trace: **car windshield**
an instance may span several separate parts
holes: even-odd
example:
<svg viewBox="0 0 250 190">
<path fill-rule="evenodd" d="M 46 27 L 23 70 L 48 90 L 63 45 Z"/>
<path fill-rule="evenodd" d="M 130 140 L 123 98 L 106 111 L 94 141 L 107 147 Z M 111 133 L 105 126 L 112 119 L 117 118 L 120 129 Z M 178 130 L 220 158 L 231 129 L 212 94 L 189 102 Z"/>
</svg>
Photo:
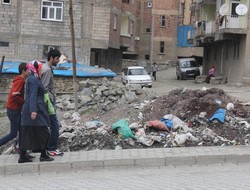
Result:
<svg viewBox="0 0 250 190">
<path fill-rule="evenodd" d="M 148 74 L 146 70 L 144 69 L 130 69 L 128 75 L 147 75 Z"/>
<path fill-rule="evenodd" d="M 184 62 L 180 62 L 180 67 L 183 68 L 197 67 L 198 67 L 198 66 L 197 62 L 193 61 L 182 61 Z"/>
</svg>

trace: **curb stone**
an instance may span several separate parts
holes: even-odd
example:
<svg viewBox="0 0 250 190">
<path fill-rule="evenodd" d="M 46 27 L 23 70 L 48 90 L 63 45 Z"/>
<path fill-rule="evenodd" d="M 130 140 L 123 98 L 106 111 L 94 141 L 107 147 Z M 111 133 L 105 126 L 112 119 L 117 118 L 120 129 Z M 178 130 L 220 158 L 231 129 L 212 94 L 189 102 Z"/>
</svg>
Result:
<svg viewBox="0 0 250 190">
<path fill-rule="evenodd" d="M 113 150 L 99 150 L 89 151 L 69 152 L 65 152 L 64 156 L 58 157 L 53 157 L 56 159 L 52 162 L 39 162 L 39 153 L 34 154 L 36 157 L 32 163 L 17 164 L 18 155 L 0 155 L 0 175 L 11 175 L 40 174 L 50 172 L 56 172 L 56 173 L 69 171 L 73 171 L 109 168 L 120 167 L 155 167 L 170 166 L 193 165 L 202 165 L 217 164 L 232 163 L 237 164 L 250 162 L 250 146 L 231 146 L 229 147 L 192 147 L 170 148 L 144 149 L 135 149 Z"/>
</svg>

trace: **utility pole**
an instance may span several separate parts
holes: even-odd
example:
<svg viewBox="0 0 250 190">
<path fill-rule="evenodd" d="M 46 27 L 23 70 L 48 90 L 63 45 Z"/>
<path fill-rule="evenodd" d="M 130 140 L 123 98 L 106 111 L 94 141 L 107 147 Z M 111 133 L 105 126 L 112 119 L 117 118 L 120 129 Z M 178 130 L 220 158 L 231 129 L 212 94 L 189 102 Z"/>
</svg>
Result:
<svg viewBox="0 0 250 190">
<path fill-rule="evenodd" d="M 5 56 L 2 56 L 2 58 L 0 66 L 0 77 L 2 73 L 2 70 L 4 62 Z"/>
<path fill-rule="evenodd" d="M 151 66 L 154 60 L 153 58 L 154 54 L 154 33 L 155 25 L 154 27 L 155 22 L 154 21 L 155 17 L 154 12 L 154 5 L 153 3 L 152 12 L 152 20 L 151 24 L 152 22 L 151 33 L 151 37 L 150 52 L 150 62 Z"/>
<path fill-rule="evenodd" d="M 77 113 L 78 109 L 78 99 L 77 92 L 76 75 L 76 63 L 75 46 L 75 33 L 74 28 L 73 11 L 72 0 L 70 0 L 69 3 L 69 7 L 70 23 L 71 38 L 72 52 L 72 56 L 73 72 L 73 78 L 74 94 L 74 104 L 75 110 Z"/>
</svg>

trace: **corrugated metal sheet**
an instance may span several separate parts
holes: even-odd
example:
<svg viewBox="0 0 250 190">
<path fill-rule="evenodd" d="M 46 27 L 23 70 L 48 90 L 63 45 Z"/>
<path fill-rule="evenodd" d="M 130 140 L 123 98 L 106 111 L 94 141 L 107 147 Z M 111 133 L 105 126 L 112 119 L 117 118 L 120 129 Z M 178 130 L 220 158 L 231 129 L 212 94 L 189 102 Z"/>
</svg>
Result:
<svg viewBox="0 0 250 190">
<path fill-rule="evenodd" d="M 194 27 L 192 26 L 178 26 L 178 39 L 177 46 L 180 47 L 193 47 L 193 44 L 189 44 L 188 41 L 188 36 L 189 32 L 191 35 L 194 31 Z"/>
</svg>

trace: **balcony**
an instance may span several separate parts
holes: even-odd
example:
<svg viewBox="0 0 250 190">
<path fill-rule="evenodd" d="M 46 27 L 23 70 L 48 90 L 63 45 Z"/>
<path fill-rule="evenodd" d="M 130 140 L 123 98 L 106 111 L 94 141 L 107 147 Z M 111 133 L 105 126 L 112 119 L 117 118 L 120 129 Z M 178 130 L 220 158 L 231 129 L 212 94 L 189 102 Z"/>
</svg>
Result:
<svg viewBox="0 0 250 190">
<path fill-rule="evenodd" d="M 196 3 L 206 3 L 207 4 L 216 3 L 216 0 L 196 0 Z"/>
<path fill-rule="evenodd" d="M 130 36 L 120 35 L 120 46 L 122 47 L 129 48 L 131 45 L 131 37 Z"/>
<path fill-rule="evenodd" d="M 224 16 L 219 18 L 219 33 L 221 34 L 225 33 L 242 34 L 246 34 L 247 32 L 247 25 L 248 19 L 247 15 L 242 16 L 226 15 Z"/>
<path fill-rule="evenodd" d="M 195 32 L 195 43 L 193 43 L 197 46 L 202 46 L 208 43 L 210 43 L 214 41 L 214 38 L 216 30 L 216 24 L 215 20 L 210 20 L 212 21 L 205 21 L 197 22 L 197 24 Z"/>
<path fill-rule="evenodd" d="M 204 37 L 205 35 L 206 22 L 204 21 L 200 21 L 202 22 L 197 22 L 197 24 L 195 32 L 195 37 Z"/>
<path fill-rule="evenodd" d="M 214 20 L 212 21 L 208 21 L 206 24 L 205 34 L 206 38 L 208 36 L 214 36 L 214 35 L 216 31 L 216 25 Z"/>
</svg>

